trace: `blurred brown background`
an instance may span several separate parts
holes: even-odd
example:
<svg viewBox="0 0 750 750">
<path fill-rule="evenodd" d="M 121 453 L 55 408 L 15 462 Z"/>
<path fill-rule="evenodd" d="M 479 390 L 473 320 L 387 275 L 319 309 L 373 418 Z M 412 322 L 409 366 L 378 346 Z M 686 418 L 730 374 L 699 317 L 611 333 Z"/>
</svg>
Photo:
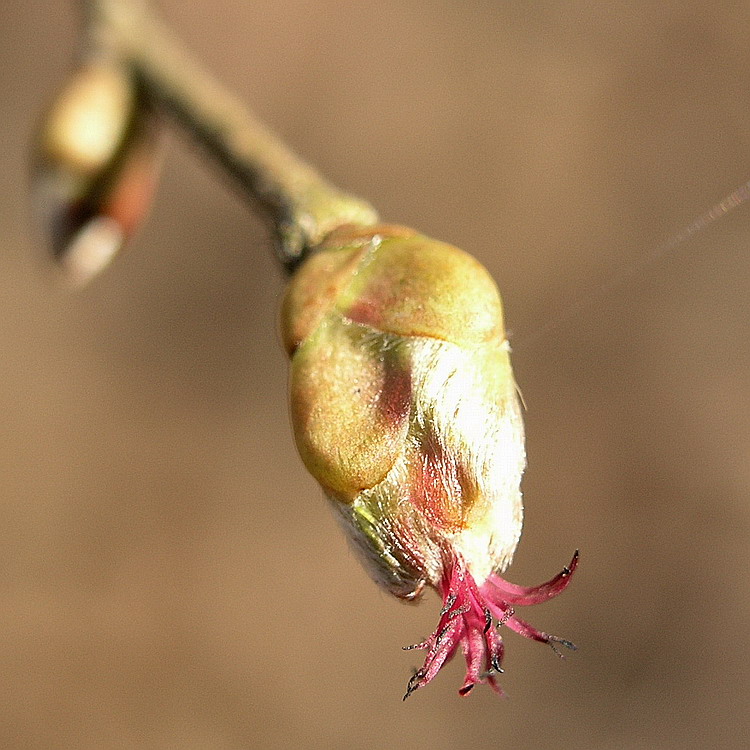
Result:
<svg viewBox="0 0 750 750">
<path fill-rule="evenodd" d="M 152 216 L 128 254 L 87 290 L 74 296 L 58 290 L 44 271 L 42 242 L 30 229 L 26 195 L 27 142 L 39 113 L 62 81 L 73 54 L 77 18 L 75 2 L 3 0 L 0 11 L 2 305 L 0 339 L 0 746 L 14 750 L 62 748 L 431 748 L 741 748 L 750 729 L 748 647 L 750 534 L 750 336 L 748 332 L 750 208 L 745 206 L 531 345 L 532 333 L 750 177 L 750 5 L 734 2 L 549 2 L 271 0 L 161 0 L 164 15 L 194 51 L 300 151 L 341 185 L 372 200 L 387 219 L 412 225 L 475 253 L 500 281 L 514 338 L 516 371 L 528 405 L 527 529 L 509 578 L 530 585 L 553 575 L 580 546 L 583 565 L 568 593 L 529 615 L 537 625 L 575 640 L 581 650 L 561 664 L 547 649 L 509 634 L 503 702 L 484 689 L 460 700 L 458 663 L 403 705 L 400 699 L 416 657 L 399 649 L 431 631 L 439 605 L 434 598 L 413 609 L 380 594 L 354 560 L 293 447 L 285 404 L 286 366 L 275 331 L 282 286 L 265 228 L 189 144 L 175 138 Z"/>
</svg>

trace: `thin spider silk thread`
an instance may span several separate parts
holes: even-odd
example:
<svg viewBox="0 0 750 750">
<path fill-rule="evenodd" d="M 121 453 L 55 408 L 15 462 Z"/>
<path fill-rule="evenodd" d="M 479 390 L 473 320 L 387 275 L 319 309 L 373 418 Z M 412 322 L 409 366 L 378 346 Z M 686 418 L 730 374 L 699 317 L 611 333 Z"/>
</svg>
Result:
<svg viewBox="0 0 750 750">
<path fill-rule="evenodd" d="M 513 331 L 513 338 L 517 341 L 513 349 L 526 349 L 532 346 L 552 332 L 560 328 L 580 313 L 624 284 L 653 263 L 730 213 L 750 199 L 750 179 L 694 219 L 683 228 L 597 288 L 569 306 L 529 335 L 519 335 L 518 331 Z"/>
</svg>

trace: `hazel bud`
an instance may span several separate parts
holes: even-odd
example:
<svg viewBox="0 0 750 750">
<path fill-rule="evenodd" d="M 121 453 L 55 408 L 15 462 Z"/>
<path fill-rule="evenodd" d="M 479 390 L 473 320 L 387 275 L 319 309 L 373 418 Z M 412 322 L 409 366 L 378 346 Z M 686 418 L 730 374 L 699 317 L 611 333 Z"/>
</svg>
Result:
<svg viewBox="0 0 750 750">
<path fill-rule="evenodd" d="M 76 70 L 44 118 L 34 152 L 33 183 L 37 213 L 50 240 L 53 255 L 71 281 L 76 284 L 84 283 L 106 266 L 140 224 L 148 209 L 156 184 L 158 161 L 154 118 L 133 77 L 124 67 L 110 60 L 93 59 Z"/>
<path fill-rule="evenodd" d="M 512 585 L 499 576 L 510 562 L 520 538 L 522 522 L 521 478 L 525 465 L 523 423 L 504 329 L 501 299 L 491 276 L 476 260 L 459 249 L 402 227 L 382 226 L 361 229 L 344 227 L 332 233 L 294 275 L 282 307 L 282 339 L 291 358 L 290 397 L 295 438 L 303 462 L 322 487 L 373 579 L 399 598 L 416 599 L 427 585 L 442 595 L 444 605 L 437 629 L 429 639 L 415 647 L 427 650 L 425 663 L 408 684 L 407 695 L 431 680 L 461 645 L 468 665 L 462 695 L 481 681 L 496 688 L 504 646 L 496 625 L 504 625 L 525 636 L 551 644 L 573 645 L 537 630 L 517 617 L 513 607 L 547 600 L 565 588 L 578 559 L 553 580 L 533 589 Z"/>
</svg>

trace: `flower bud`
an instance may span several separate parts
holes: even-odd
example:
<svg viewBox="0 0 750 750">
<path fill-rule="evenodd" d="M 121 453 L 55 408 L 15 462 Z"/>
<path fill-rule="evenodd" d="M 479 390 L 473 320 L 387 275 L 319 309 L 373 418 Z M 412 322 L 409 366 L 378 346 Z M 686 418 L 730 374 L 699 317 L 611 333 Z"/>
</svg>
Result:
<svg viewBox="0 0 750 750">
<path fill-rule="evenodd" d="M 460 693 L 467 694 L 476 683 L 487 682 L 500 693 L 496 680 L 504 649 L 498 626 L 503 625 L 525 636 L 551 644 L 573 645 L 537 630 L 516 616 L 514 606 L 543 602 L 565 589 L 578 558 L 553 580 L 534 588 L 516 587 L 499 576 L 511 561 L 522 531 L 521 477 L 525 466 L 523 423 L 504 330 L 501 300 L 491 276 L 475 259 L 458 249 L 402 227 L 380 226 L 361 229 L 344 227 L 332 233 L 294 275 L 282 307 L 282 339 L 291 358 L 290 399 L 296 443 L 304 463 L 323 488 L 341 522 L 373 578 L 393 594 L 407 600 L 417 598 L 427 585 L 438 592 L 444 603 L 437 629 L 425 642 L 413 647 L 427 650 L 425 664 L 410 681 L 406 695 L 428 683 L 461 646 L 467 662 L 466 679 Z"/>
<path fill-rule="evenodd" d="M 37 212 L 50 239 L 53 254 L 71 281 L 82 284 L 106 266 L 136 229 L 146 213 L 155 187 L 158 160 L 154 119 L 132 75 L 120 65 L 108 60 L 96 59 L 87 62 L 74 73 L 44 119 L 34 153 L 33 182 Z"/>
</svg>

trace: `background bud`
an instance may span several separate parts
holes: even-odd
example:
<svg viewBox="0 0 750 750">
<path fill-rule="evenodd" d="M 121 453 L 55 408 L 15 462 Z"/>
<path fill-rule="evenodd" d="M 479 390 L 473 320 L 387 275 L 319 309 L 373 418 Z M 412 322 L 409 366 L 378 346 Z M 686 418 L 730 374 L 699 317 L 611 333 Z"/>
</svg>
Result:
<svg viewBox="0 0 750 750">
<path fill-rule="evenodd" d="M 105 267 L 139 225 L 148 209 L 155 186 L 157 169 L 156 137 L 154 117 L 131 75 L 124 67 L 110 60 L 95 59 L 87 62 L 75 71 L 45 117 L 35 146 L 33 170 L 33 185 L 37 212 L 43 227 L 50 239 L 53 255 L 73 283 L 82 284 Z"/>
</svg>

